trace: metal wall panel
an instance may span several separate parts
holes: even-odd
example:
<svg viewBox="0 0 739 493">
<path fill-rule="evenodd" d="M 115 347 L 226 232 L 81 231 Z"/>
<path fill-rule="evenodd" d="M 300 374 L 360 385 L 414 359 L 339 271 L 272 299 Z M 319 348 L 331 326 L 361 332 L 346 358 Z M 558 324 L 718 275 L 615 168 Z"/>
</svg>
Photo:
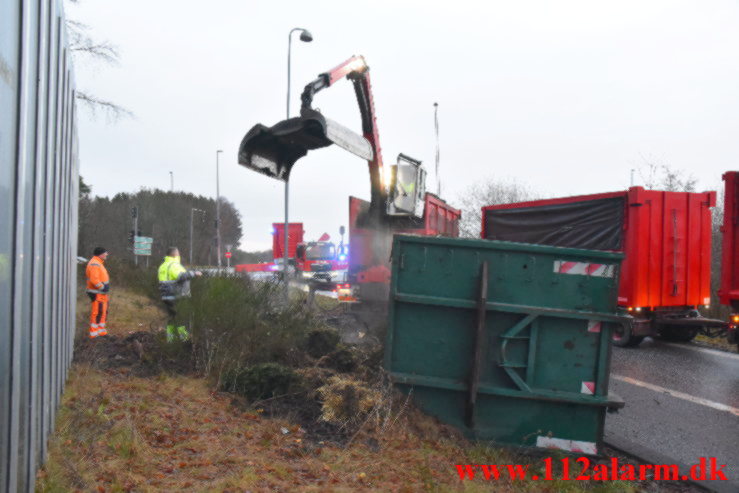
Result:
<svg viewBox="0 0 739 493">
<path fill-rule="evenodd" d="M 33 491 L 36 469 L 45 460 L 47 439 L 53 425 L 63 386 L 71 360 L 74 331 L 76 280 L 75 274 L 78 177 L 75 100 L 74 85 L 61 2 L 57 0 L 11 0 L 0 2 L 0 491 Z"/>
</svg>

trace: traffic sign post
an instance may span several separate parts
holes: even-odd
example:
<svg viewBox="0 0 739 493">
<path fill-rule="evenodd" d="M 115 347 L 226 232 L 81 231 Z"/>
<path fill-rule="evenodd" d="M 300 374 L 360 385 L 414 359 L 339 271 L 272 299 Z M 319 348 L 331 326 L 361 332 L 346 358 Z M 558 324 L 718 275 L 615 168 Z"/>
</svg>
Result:
<svg viewBox="0 0 739 493">
<path fill-rule="evenodd" d="M 232 255 L 230 251 L 226 251 L 225 254 L 225 256 L 227 260 L 227 268 L 230 268 L 230 260 Z"/>
</svg>

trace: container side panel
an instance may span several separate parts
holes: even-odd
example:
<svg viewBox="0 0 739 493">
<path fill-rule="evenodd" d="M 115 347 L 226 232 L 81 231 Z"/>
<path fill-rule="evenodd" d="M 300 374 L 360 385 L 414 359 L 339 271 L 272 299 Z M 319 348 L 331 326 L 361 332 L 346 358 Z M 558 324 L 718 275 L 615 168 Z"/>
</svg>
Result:
<svg viewBox="0 0 739 493">
<path fill-rule="evenodd" d="M 686 302 L 686 272 L 687 234 L 686 230 L 687 206 L 687 197 L 684 193 L 670 192 L 664 192 L 663 229 L 663 255 L 662 284 L 660 290 L 661 298 L 654 306 L 684 306 Z"/>
<path fill-rule="evenodd" d="M 640 288 L 645 282 L 646 269 L 642 267 L 645 262 L 644 252 L 641 239 L 649 234 L 648 228 L 642 232 L 645 222 L 643 216 L 648 207 L 644 203 L 642 197 L 633 188 L 628 192 L 624 226 L 624 252 L 628 252 L 623 261 L 621 267 L 619 286 L 619 306 L 637 306 Z"/>
<path fill-rule="evenodd" d="M 661 222 L 661 198 L 658 193 L 644 191 L 641 195 L 641 200 L 633 208 L 634 219 L 638 226 L 634 232 L 634 247 L 637 252 L 637 264 L 633 267 L 636 271 L 635 277 L 639 280 L 634 286 L 633 299 L 630 305 L 636 307 L 647 307 L 652 306 L 652 299 L 657 294 L 652 294 L 658 287 L 661 276 L 660 271 L 660 257 L 653 255 L 656 242 L 659 247 L 662 233 Z M 626 255 L 631 257 L 631 251 L 627 250 Z"/>
<path fill-rule="evenodd" d="M 553 275 L 559 261 L 583 264 L 563 249 L 558 259 L 551 256 L 544 257 L 525 253 L 491 252 L 490 257 L 500 266 L 490 276 L 498 281 L 490 285 L 491 295 L 503 303 L 521 302 L 541 306 L 559 306 L 563 298 L 571 309 L 598 311 L 608 309 L 602 303 L 612 301 L 603 295 L 602 290 L 612 288 L 612 278 L 564 273 Z M 476 263 L 479 256 L 477 250 L 465 248 L 452 249 L 421 247 L 412 249 L 403 259 L 404 269 L 416 272 L 415 276 L 401 276 L 397 288 L 402 292 L 411 291 L 420 295 L 450 297 L 457 295 L 464 299 L 474 299 L 475 286 L 467 282 L 455 287 L 450 281 L 461 264 Z M 611 274 L 615 264 L 600 262 L 592 264 L 601 266 Z M 578 283 L 569 282 L 576 278 Z"/>
<path fill-rule="evenodd" d="M 484 394 L 478 397 L 478 418 L 481 422 L 475 429 L 467 432 L 468 436 L 482 440 L 491 440 L 516 446 L 535 446 L 539 436 L 559 438 L 588 442 L 594 442 L 603 426 L 604 412 L 601 408 L 554 402 L 543 405 L 539 402 L 523 400 Z M 412 391 L 415 400 L 425 412 L 445 422 L 462 430 L 466 429 L 464 418 L 465 408 L 465 396 L 463 392 L 418 386 L 401 386 L 401 390 L 407 393 Z"/>
<path fill-rule="evenodd" d="M 724 186 L 724 215 L 721 229 L 722 233 L 722 251 L 720 297 L 721 304 L 732 306 L 732 310 L 739 311 L 739 171 L 730 171 L 723 174 Z"/>
<path fill-rule="evenodd" d="M 704 224 L 702 212 L 702 207 L 703 197 L 693 194 L 688 195 L 687 218 L 687 252 L 685 277 L 686 293 L 686 304 L 692 305 L 705 304 L 700 298 L 703 277 L 701 272 L 703 263 L 703 256 L 704 252 L 702 246 L 704 238 Z"/>
<path fill-rule="evenodd" d="M 713 252 L 712 245 L 713 238 L 712 229 L 712 219 L 711 204 L 715 204 L 715 192 L 707 192 L 701 196 L 699 211 L 702 231 L 700 235 L 701 239 L 700 248 L 700 266 L 698 266 L 700 279 L 699 282 L 700 288 L 695 301 L 689 300 L 689 304 L 701 305 L 710 305 L 712 292 L 711 286 L 712 252 Z"/>
<path fill-rule="evenodd" d="M 663 274 L 664 256 L 664 252 L 663 248 L 664 242 L 664 193 L 653 191 L 647 194 L 649 230 L 647 249 L 648 262 L 647 281 L 644 296 L 645 303 L 640 302 L 638 306 L 654 307 L 661 306 L 662 299 L 661 294 Z"/>
<path fill-rule="evenodd" d="M 532 385 L 537 388 L 543 388 L 560 391 L 575 392 L 581 392 L 583 382 L 595 382 L 597 378 L 596 374 L 599 354 L 598 350 L 602 332 L 588 332 L 588 321 L 584 320 L 577 322 L 566 318 L 543 317 L 539 322 L 536 352 L 540 361 L 548 364 L 540 365 L 535 368 Z"/>
<path fill-rule="evenodd" d="M 395 235 L 393 249 L 390 315 L 384 364 L 403 391 L 411 392 L 422 409 L 463 430 L 469 437 L 518 445 L 535 446 L 548 436 L 568 443 L 585 442 L 585 453 L 594 453 L 602 438 L 608 373 L 611 326 L 602 319 L 615 314 L 621 254 L 495 241 Z M 480 290 L 480 267 L 488 263 L 486 314 L 480 341 L 482 358 L 473 422 L 469 421 L 468 393 L 478 320 L 477 300 Z"/>
</svg>

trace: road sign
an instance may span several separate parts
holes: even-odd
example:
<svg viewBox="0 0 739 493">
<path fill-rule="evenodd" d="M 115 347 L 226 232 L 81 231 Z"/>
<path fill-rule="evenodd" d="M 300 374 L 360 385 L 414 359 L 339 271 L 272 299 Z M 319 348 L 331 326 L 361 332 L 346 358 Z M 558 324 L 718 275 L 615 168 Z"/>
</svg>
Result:
<svg viewBox="0 0 739 493">
<path fill-rule="evenodd" d="M 225 257 L 227 258 L 231 258 L 232 255 L 231 252 L 225 252 Z"/>
<path fill-rule="evenodd" d="M 138 236 L 134 236 L 134 254 L 136 255 L 151 256 L 151 250 L 153 241 L 153 237 Z"/>
</svg>

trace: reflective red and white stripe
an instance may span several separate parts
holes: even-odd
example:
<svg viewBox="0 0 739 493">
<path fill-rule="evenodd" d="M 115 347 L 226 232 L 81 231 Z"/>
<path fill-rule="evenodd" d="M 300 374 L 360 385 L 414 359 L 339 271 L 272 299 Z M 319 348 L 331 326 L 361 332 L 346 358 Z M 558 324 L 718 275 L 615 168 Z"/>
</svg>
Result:
<svg viewBox="0 0 739 493">
<path fill-rule="evenodd" d="M 593 455 L 597 455 L 597 447 L 595 442 L 572 440 L 543 436 L 538 436 L 536 444 L 537 447 L 563 450 L 577 453 L 581 453 Z"/>
<path fill-rule="evenodd" d="M 587 331 L 593 333 L 600 333 L 601 331 L 602 326 L 602 322 L 598 321 L 590 320 L 588 323 Z"/>
<path fill-rule="evenodd" d="M 594 395 L 595 389 L 595 382 L 589 381 L 585 381 L 581 382 L 581 393 L 589 395 Z"/>
<path fill-rule="evenodd" d="M 577 262 L 560 260 L 556 260 L 554 263 L 554 272 L 561 274 L 582 275 L 596 277 L 606 277 L 610 278 L 614 277 L 614 266 L 610 264 L 602 264 L 581 262 Z"/>
</svg>

